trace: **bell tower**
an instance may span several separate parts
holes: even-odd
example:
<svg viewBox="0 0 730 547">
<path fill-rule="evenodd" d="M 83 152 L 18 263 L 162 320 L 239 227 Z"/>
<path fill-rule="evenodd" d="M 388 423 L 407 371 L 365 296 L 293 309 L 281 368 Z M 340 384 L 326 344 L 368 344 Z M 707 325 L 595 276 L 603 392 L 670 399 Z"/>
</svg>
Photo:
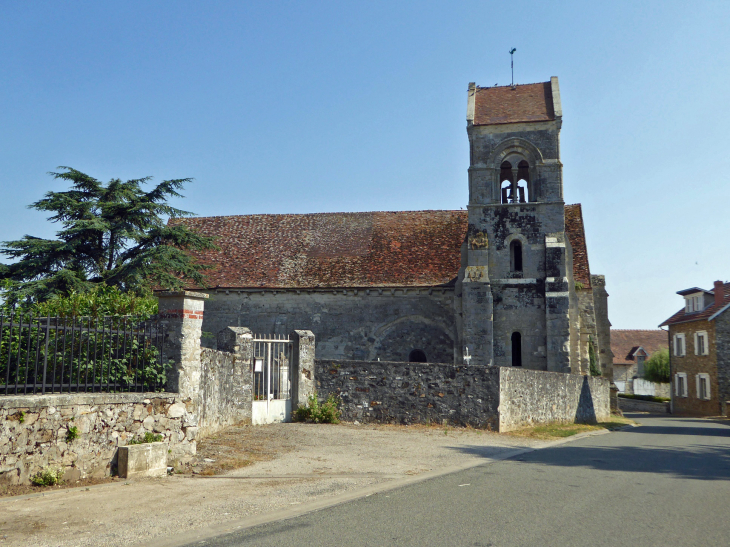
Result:
<svg viewBox="0 0 730 547">
<path fill-rule="evenodd" d="M 467 110 L 467 132 L 470 146 L 468 229 L 457 286 L 456 310 L 460 317 L 461 352 L 472 354 L 471 364 L 522 367 L 541 370 L 570 372 L 569 276 L 568 257 L 566 253 L 565 219 L 559 137 L 562 121 L 562 110 L 557 76 L 547 82 L 525 85 L 483 88 L 469 83 Z"/>
</svg>

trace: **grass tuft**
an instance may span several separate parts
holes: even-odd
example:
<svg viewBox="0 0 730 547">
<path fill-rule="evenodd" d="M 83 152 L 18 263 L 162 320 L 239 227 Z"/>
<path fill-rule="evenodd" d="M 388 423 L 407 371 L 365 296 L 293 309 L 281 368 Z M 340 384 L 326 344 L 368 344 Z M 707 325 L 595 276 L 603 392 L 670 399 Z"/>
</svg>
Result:
<svg viewBox="0 0 730 547">
<path fill-rule="evenodd" d="M 549 424 L 523 428 L 505 433 L 508 435 L 544 440 L 559 439 L 590 431 L 596 431 L 604 429 L 613 430 L 630 425 L 637 424 L 632 420 L 617 416 L 612 416 L 610 421 L 602 422 L 595 424 Z"/>
</svg>

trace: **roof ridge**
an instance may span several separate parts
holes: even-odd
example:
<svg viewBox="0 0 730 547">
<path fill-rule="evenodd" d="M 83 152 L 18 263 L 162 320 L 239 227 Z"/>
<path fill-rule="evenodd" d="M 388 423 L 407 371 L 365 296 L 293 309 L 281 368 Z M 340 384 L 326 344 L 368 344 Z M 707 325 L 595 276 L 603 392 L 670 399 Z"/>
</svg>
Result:
<svg viewBox="0 0 730 547">
<path fill-rule="evenodd" d="M 662 329 L 618 329 L 612 328 L 609 330 L 613 331 L 617 331 L 646 332 L 667 332 Z"/>
<path fill-rule="evenodd" d="M 423 209 L 419 210 L 392 210 L 388 211 L 384 210 L 374 211 L 350 211 L 328 212 L 298 213 L 257 213 L 226 215 L 221 215 L 199 216 L 198 215 L 182 217 L 175 217 L 175 220 L 182 219 L 189 219 L 193 220 L 202 219 L 218 219 L 263 216 L 282 216 L 295 217 L 312 216 L 335 215 L 373 214 L 378 213 L 394 214 L 403 213 L 462 213 L 466 214 L 468 210 L 458 209 Z"/>
<path fill-rule="evenodd" d="M 519 84 L 498 85 L 490 86 L 484 86 L 476 85 L 476 89 L 484 89 L 507 88 L 513 88 L 525 86 L 536 85 L 549 84 L 552 82 L 549 80 L 547 81 L 533 82 L 529 83 Z"/>
</svg>

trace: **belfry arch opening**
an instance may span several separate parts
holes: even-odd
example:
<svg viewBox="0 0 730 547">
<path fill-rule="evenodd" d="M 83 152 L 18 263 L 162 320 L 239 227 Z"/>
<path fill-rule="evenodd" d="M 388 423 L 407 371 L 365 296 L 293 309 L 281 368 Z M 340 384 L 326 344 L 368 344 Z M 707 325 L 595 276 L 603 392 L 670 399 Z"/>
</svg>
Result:
<svg viewBox="0 0 730 547">
<path fill-rule="evenodd" d="M 520 332 L 515 332 L 511 334 L 512 358 L 512 366 L 522 366 L 521 336 Z"/>
<path fill-rule="evenodd" d="M 522 243 L 518 240 L 513 240 L 510 244 L 510 270 L 513 272 L 523 272 L 523 260 Z"/>
<path fill-rule="evenodd" d="M 500 167 L 500 195 L 502 204 L 515 203 L 525 203 L 530 200 L 528 195 L 529 177 L 529 164 L 524 160 L 520 160 L 515 170 L 511 162 L 505 160 Z"/>
</svg>

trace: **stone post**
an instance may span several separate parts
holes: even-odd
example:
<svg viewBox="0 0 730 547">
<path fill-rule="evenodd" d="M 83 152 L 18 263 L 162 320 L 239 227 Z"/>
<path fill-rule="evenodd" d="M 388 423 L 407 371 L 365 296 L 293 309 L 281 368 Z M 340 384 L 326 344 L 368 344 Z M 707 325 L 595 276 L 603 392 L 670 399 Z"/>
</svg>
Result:
<svg viewBox="0 0 730 547">
<path fill-rule="evenodd" d="M 217 338 L 218 350 L 231 353 L 235 356 L 230 382 L 231 386 L 228 411 L 235 417 L 235 422 L 242 423 L 251 423 L 252 417 L 252 405 L 254 394 L 253 366 L 254 344 L 252 331 L 245 327 L 227 327 L 218 333 Z"/>
<path fill-rule="evenodd" d="M 306 405 L 309 396 L 316 394 L 315 381 L 315 336 L 311 331 L 305 330 L 296 330 L 291 333 L 292 347 L 291 383 L 292 395 L 292 410 L 296 409 L 300 405 Z"/>
<path fill-rule="evenodd" d="M 251 365 L 253 354 L 253 335 L 250 329 L 243 327 L 232 327 L 228 326 L 217 334 L 217 346 L 219 350 L 235 354 L 238 360 Z"/>
<path fill-rule="evenodd" d="M 167 324 L 167 337 L 164 348 L 164 358 L 173 362 L 173 368 L 168 372 L 166 388 L 169 392 L 178 393 L 183 400 L 192 402 L 193 408 L 197 409 L 200 388 L 201 370 L 201 352 L 200 341 L 204 309 L 204 301 L 208 298 L 208 294 L 186 291 L 173 292 L 169 291 L 155 293 L 159 300 L 159 317 Z"/>
</svg>

